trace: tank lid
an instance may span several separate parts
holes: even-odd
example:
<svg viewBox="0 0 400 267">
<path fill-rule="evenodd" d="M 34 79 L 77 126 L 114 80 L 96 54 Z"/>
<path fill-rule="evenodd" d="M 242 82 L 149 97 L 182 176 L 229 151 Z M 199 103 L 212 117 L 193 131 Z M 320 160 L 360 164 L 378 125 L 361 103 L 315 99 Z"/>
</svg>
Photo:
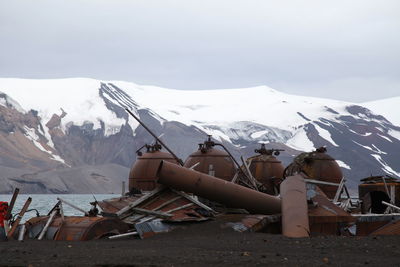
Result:
<svg viewBox="0 0 400 267">
<path fill-rule="evenodd" d="M 209 149 L 204 150 L 198 149 L 200 150 L 196 151 L 189 156 L 190 157 L 201 157 L 212 156 L 216 156 L 229 157 L 229 154 L 226 152 L 222 150 L 213 148 L 209 148 Z"/>
<path fill-rule="evenodd" d="M 330 160 L 334 161 L 335 159 L 331 157 L 331 156 L 326 153 L 327 152 L 327 148 L 324 146 L 316 149 L 315 151 L 308 153 L 307 154 L 305 158 L 306 162 L 308 161 L 317 160 Z"/>
<path fill-rule="evenodd" d="M 213 135 L 208 135 L 208 139 L 203 143 L 197 144 L 199 145 L 198 150 L 199 151 L 202 153 L 206 153 L 210 150 L 214 150 L 213 149 L 216 144 L 213 140 L 212 142 L 211 136 Z"/>
<path fill-rule="evenodd" d="M 146 148 L 146 152 L 149 153 L 160 151 L 162 148 L 162 147 L 157 141 L 157 139 L 155 143 L 150 145 L 146 144 L 139 148 L 136 152 L 136 153 L 138 156 L 142 156 L 142 154 L 143 154 L 141 150 L 144 148 Z"/>
<path fill-rule="evenodd" d="M 285 150 L 281 149 L 266 149 L 265 144 L 262 143 L 260 148 L 259 149 L 255 149 L 255 153 L 257 153 L 263 155 L 271 155 L 271 156 L 273 155 L 278 156 L 282 150 L 283 151 Z"/>
</svg>

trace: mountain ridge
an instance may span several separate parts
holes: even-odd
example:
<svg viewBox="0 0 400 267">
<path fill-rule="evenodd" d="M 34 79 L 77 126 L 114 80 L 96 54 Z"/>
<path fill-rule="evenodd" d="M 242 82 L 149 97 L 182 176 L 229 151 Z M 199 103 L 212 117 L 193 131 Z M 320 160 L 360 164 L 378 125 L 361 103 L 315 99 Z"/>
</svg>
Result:
<svg viewBox="0 0 400 267">
<path fill-rule="evenodd" d="M 187 91 L 140 85 L 118 81 L 104 81 L 82 78 L 39 80 L 0 78 L 0 109 L 3 120 L 0 120 L 0 145 L 12 142 L 14 135 L 18 134 L 26 138 L 25 143 L 36 151 L 35 157 L 47 155 L 47 159 L 33 169 L 45 168 L 65 172 L 65 168 L 81 168 L 81 166 L 101 166 L 105 164 L 114 164 L 121 167 L 120 174 L 128 169 L 136 157 L 134 151 L 145 143 L 151 143 L 152 139 L 137 122 L 125 112 L 125 108 L 132 110 L 157 134 L 164 134 L 163 138 L 179 156 L 184 158 L 196 149 L 196 144 L 202 142 L 207 134 L 212 134 L 216 140 L 227 145 L 236 157 L 240 155 L 251 156 L 258 143 L 264 143 L 286 149 L 280 159 L 287 165 L 294 156 L 302 151 L 311 151 L 320 146 L 327 146 L 329 154 L 336 158 L 349 181 L 351 187 L 355 187 L 359 179 L 373 173 L 400 176 L 400 163 L 397 159 L 400 155 L 400 127 L 392 123 L 382 115 L 374 113 L 365 106 L 359 104 L 322 98 L 307 97 L 286 94 L 265 86 L 233 89 Z M 4 119 L 10 112 L 20 117 L 29 116 L 35 123 L 29 125 L 19 119 Z M 15 185 L 15 180 L 7 169 L 8 176 L 0 177 L 1 182 Z M 0 158 L 0 167 L 8 167 L 10 160 L 4 153 Z M 62 192 L 76 192 L 77 188 L 69 184 L 62 187 Z M 43 179 L 31 174 L 32 179 Z M 10 128 L 18 129 L 12 134 Z M 21 176 L 20 172 L 15 172 L 17 177 Z M 80 171 L 87 176 L 88 172 Z"/>
</svg>

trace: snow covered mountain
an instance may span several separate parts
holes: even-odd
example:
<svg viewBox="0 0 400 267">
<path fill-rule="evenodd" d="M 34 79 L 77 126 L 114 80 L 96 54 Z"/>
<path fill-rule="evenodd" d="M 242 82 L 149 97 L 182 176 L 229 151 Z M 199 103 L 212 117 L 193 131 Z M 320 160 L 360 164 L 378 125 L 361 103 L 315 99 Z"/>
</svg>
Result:
<svg viewBox="0 0 400 267">
<path fill-rule="evenodd" d="M 264 86 L 252 88 L 192 91 L 174 90 L 117 81 L 102 81 L 81 78 L 50 80 L 5 79 L 0 79 L 0 167 L 0 192 L 10 191 L 13 186 L 25 187 L 27 191 L 44 192 L 80 192 L 94 188 L 98 192 L 118 192 L 120 181 L 126 179 L 129 167 L 136 158 L 135 151 L 145 143 L 152 143 L 152 138 L 123 109 L 128 108 L 134 112 L 170 145 L 173 150 L 184 159 L 210 134 L 217 140 L 228 146 L 235 156 L 250 156 L 259 143 L 267 143 L 271 146 L 286 149 L 280 158 L 285 164 L 289 164 L 294 156 L 302 151 L 311 151 L 320 146 L 327 146 L 329 154 L 336 158 L 349 180 L 349 185 L 354 188 L 359 180 L 371 174 L 387 174 L 400 177 L 400 120 L 395 119 L 399 113 L 388 109 L 386 102 L 370 102 L 361 105 L 347 102 L 285 94 Z M 107 171 L 110 163 L 114 172 Z M 76 175 L 83 177 L 76 181 Z"/>
<path fill-rule="evenodd" d="M 382 115 L 394 124 L 396 125 L 400 125 L 400 97 L 394 97 L 392 98 L 382 99 L 380 100 L 368 102 L 363 103 L 362 105 L 366 107 L 372 111 L 377 114 L 381 114 Z"/>
</svg>

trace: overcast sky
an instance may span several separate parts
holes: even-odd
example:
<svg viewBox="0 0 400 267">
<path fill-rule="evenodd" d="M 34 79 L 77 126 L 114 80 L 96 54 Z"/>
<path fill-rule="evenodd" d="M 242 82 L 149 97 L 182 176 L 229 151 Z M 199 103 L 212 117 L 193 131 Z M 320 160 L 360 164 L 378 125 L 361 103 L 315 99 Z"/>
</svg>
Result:
<svg viewBox="0 0 400 267">
<path fill-rule="evenodd" d="M 320 96 L 358 102 L 400 95 L 400 0 L 337 0 L 333 1 L 311 0 L 297 1 L 239 0 L 183 1 L 153 0 L 45 0 L 18 1 L 0 0 L 0 77 L 43 78 L 85 77 L 109 80 L 122 80 L 179 89 L 210 89 L 248 87 L 260 85 L 266 85 L 281 91 L 303 95 Z"/>
</svg>

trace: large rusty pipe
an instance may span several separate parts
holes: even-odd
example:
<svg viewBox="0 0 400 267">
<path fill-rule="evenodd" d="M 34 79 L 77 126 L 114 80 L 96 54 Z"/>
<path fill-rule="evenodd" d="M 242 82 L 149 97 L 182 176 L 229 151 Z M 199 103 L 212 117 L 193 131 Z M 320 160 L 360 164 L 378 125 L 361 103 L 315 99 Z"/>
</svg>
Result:
<svg viewBox="0 0 400 267">
<path fill-rule="evenodd" d="M 309 224 L 308 209 L 306 191 L 306 187 L 304 179 L 301 175 L 294 175 L 286 178 L 281 184 L 280 188 L 280 192 L 282 200 L 282 233 L 284 236 L 297 238 L 302 237 L 309 237 Z"/>
<path fill-rule="evenodd" d="M 157 171 L 158 183 L 165 185 L 178 190 L 192 193 L 203 198 L 221 203 L 232 208 L 242 208 L 254 214 L 274 214 L 281 213 L 281 201 L 279 198 L 256 191 L 230 182 L 207 175 L 190 169 L 179 166 L 170 162 L 162 161 Z"/>
</svg>

